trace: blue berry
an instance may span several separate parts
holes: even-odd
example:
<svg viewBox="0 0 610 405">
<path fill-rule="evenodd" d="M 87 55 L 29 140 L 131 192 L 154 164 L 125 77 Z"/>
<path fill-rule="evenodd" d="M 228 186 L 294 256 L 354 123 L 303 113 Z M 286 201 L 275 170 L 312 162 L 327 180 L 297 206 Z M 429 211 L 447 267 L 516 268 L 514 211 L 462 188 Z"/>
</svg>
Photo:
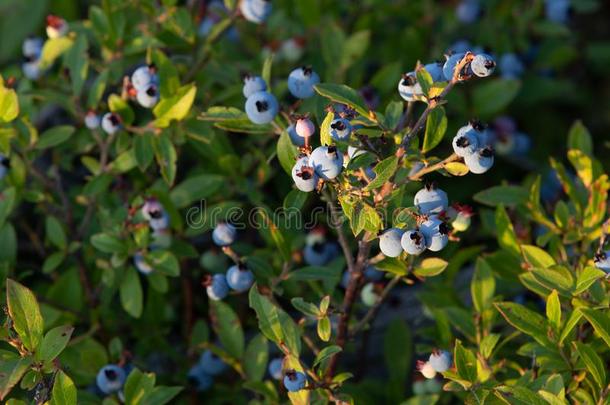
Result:
<svg viewBox="0 0 610 405">
<path fill-rule="evenodd" d="M 7 157 L 0 153 L 0 180 L 4 178 L 7 175 L 10 168 L 10 161 Z"/>
<path fill-rule="evenodd" d="M 309 159 L 310 164 L 312 165 L 316 173 L 324 180 L 331 180 L 337 177 L 342 172 L 343 166 L 343 154 L 334 146 L 320 146 L 313 151 Z"/>
<path fill-rule="evenodd" d="M 378 282 L 384 279 L 384 272 L 379 270 L 373 266 L 371 265 L 367 265 L 364 271 L 364 275 L 367 280 L 375 282 Z"/>
<path fill-rule="evenodd" d="M 98 372 L 96 379 L 96 383 L 99 389 L 106 395 L 118 392 L 122 388 L 124 383 L 126 379 L 126 375 L 124 370 L 119 365 L 110 364 L 101 368 Z"/>
<path fill-rule="evenodd" d="M 495 70 L 496 64 L 495 60 L 490 55 L 484 54 L 477 54 L 473 59 L 470 64 L 470 68 L 475 75 L 479 77 L 487 77 L 491 75 Z"/>
<path fill-rule="evenodd" d="M 163 207 L 160 202 L 155 199 L 147 199 L 142 208 L 142 214 L 145 219 L 148 220 L 150 227 L 154 230 L 160 230 L 165 229 L 169 227 L 169 216 Z"/>
<path fill-rule="evenodd" d="M 254 276 L 252 272 L 246 267 L 240 264 L 241 265 L 235 265 L 229 268 L 226 274 L 227 283 L 231 289 L 240 292 L 246 291 L 251 287 L 254 282 Z"/>
<path fill-rule="evenodd" d="M 382 233 L 379 237 L 379 247 L 381 251 L 385 256 L 394 258 L 399 256 L 403 250 L 401 246 L 401 239 L 403 235 L 403 231 L 397 228 L 390 228 Z"/>
<path fill-rule="evenodd" d="M 286 132 L 287 132 L 293 145 L 301 147 L 305 145 L 305 139 L 299 136 L 296 131 L 296 127 L 295 124 L 291 124 L 290 126 L 286 128 Z"/>
<path fill-rule="evenodd" d="M 479 147 L 479 139 L 474 129 L 471 125 L 467 125 L 460 128 L 457 133 L 452 142 L 453 149 L 455 154 L 461 157 L 469 156 L 476 152 Z"/>
<path fill-rule="evenodd" d="M 457 53 L 448 57 L 446 61 L 443 66 L 443 73 L 447 81 L 452 80 L 455 70 L 457 66 L 464 57 L 466 53 Z"/>
<path fill-rule="evenodd" d="M 266 83 L 262 77 L 258 76 L 252 76 L 248 75 L 244 77 L 243 95 L 246 99 L 255 93 L 262 91 L 266 91 L 267 87 Z"/>
<path fill-rule="evenodd" d="M 136 99 L 141 106 L 145 108 L 152 108 L 158 103 L 159 99 L 159 93 L 156 85 L 151 83 L 148 87 L 142 90 L 138 90 L 136 95 Z"/>
<path fill-rule="evenodd" d="M 475 153 L 464 158 L 464 162 L 472 173 L 477 174 L 481 174 L 486 172 L 493 166 L 494 160 L 494 155 L 492 147 L 486 147 L 481 149 L 480 149 Z"/>
<path fill-rule="evenodd" d="M 301 390 L 306 386 L 307 379 L 305 374 L 301 372 L 293 370 L 288 370 L 285 374 L 283 381 L 285 387 L 287 391 L 292 392 L 296 392 Z"/>
<path fill-rule="evenodd" d="M 109 112 L 105 114 L 102 118 L 101 124 L 102 128 L 106 133 L 110 135 L 114 134 L 121 129 L 121 124 L 122 120 L 118 114 Z"/>
<path fill-rule="evenodd" d="M 330 134 L 332 139 L 336 141 L 344 141 L 348 140 L 352 132 L 352 127 L 350 123 L 347 119 L 343 118 L 337 118 L 331 122 L 330 127 Z"/>
<path fill-rule="evenodd" d="M 417 80 L 415 72 L 410 72 L 403 75 L 400 80 L 398 84 L 398 91 L 400 95 L 404 100 L 409 101 L 416 101 L 423 96 L 423 92 L 421 86 Z"/>
<path fill-rule="evenodd" d="M 159 79 L 156 73 L 156 69 L 154 65 L 150 65 L 146 66 L 142 66 L 136 69 L 132 74 L 131 79 L 131 83 L 138 92 L 142 91 L 146 91 L 151 85 L 159 85 Z"/>
<path fill-rule="evenodd" d="M 291 174 L 296 187 L 301 191 L 306 192 L 310 192 L 315 190 L 319 181 L 319 178 L 312 165 L 311 165 L 307 156 L 303 156 L 297 160 Z"/>
<path fill-rule="evenodd" d="M 23 74 L 27 79 L 32 80 L 38 80 L 43 73 L 40 67 L 40 59 L 35 59 L 31 60 L 27 59 L 22 65 L 22 70 Z"/>
<path fill-rule="evenodd" d="M 426 246 L 429 250 L 436 252 L 442 250 L 447 245 L 448 241 L 449 228 L 443 221 L 436 216 L 430 216 L 429 219 L 420 226 L 420 232 L 425 236 Z"/>
<path fill-rule="evenodd" d="M 257 24 L 261 24 L 265 22 L 265 21 L 271 13 L 272 9 L 272 4 L 270 0 L 241 0 L 239 6 L 242 14 L 246 20 Z"/>
<path fill-rule="evenodd" d="M 215 227 L 212 233 L 212 238 L 215 244 L 221 247 L 228 246 L 234 243 L 237 235 L 237 232 L 234 226 L 228 223 L 220 222 Z"/>
<path fill-rule="evenodd" d="M 204 371 L 203 370 L 200 364 L 195 364 L 189 371 L 187 375 L 187 379 L 190 386 L 194 389 L 200 392 L 205 391 L 211 388 L 214 382 L 214 380 L 212 376 Z"/>
<path fill-rule="evenodd" d="M 401 246 L 405 252 L 411 255 L 418 255 L 426 250 L 426 243 L 424 235 L 420 231 L 416 230 L 407 230 L 403 235 L 401 239 Z"/>
<path fill-rule="evenodd" d="M 462 0 L 456 9 L 456 16 L 458 20 L 464 23 L 468 24 L 472 23 L 476 21 L 480 13 L 480 7 L 479 0 Z"/>
<path fill-rule="evenodd" d="M 303 258 L 306 264 L 313 266 L 324 266 L 337 257 L 338 253 L 338 249 L 336 244 L 324 241 L 318 241 L 306 245 L 303 251 Z"/>
<path fill-rule="evenodd" d="M 218 301 L 224 299 L 228 295 L 229 291 L 229 287 L 226 280 L 226 276 L 223 274 L 215 274 L 207 279 L 205 282 L 206 284 L 206 292 L 208 296 L 211 300 Z"/>
<path fill-rule="evenodd" d="M 279 357 L 271 360 L 268 365 L 268 372 L 271 377 L 276 380 L 280 380 L 282 378 L 283 358 Z"/>
<path fill-rule="evenodd" d="M 606 251 L 604 252 L 600 252 L 596 254 L 594 259 L 595 267 L 596 267 L 602 270 L 607 273 L 610 273 L 610 251 Z"/>
<path fill-rule="evenodd" d="M 447 351 L 434 351 L 430 356 L 428 361 L 435 371 L 441 373 L 447 371 L 451 366 L 452 362 L 452 358 L 451 354 Z"/>
<path fill-rule="evenodd" d="M 136 269 L 141 273 L 146 275 L 150 274 L 153 270 L 153 269 L 145 260 L 145 258 L 143 254 L 139 252 L 135 254 L 133 258 Z"/>
<path fill-rule="evenodd" d="M 429 73 L 433 81 L 434 82 L 438 82 L 445 81 L 445 78 L 443 72 L 443 63 L 439 62 L 435 62 L 424 65 L 425 70 Z"/>
<path fill-rule="evenodd" d="M 414 198 L 414 205 L 419 209 L 420 213 L 427 215 L 430 214 L 438 214 L 446 210 L 448 206 L 448 198 L 446 193 L 442 190 L 438 188 L 433 184 L 426 184 L 426 186 L 417 192 Z"/>
<path fill-rule="evenodd" d="M 215 376 L 223 372 L 227 367 L 227 366 L 222 359 L 209 350 L 205 350 L 201 355 L 198 364 L 202 371 L 212 376 Z"/>
<path fill-rule="evenodd" d="M 86 127 L 91 130 L 93 130 L 99 128 L 101 122 L 101 118 L 97 113 L 96 115 L 95 111 L 89 110 L 85 116 L 84 122 Z"/>
<path fill-rule="evenodd" d="M 32 60 L 35 60 L 39 58 L 42 52 L 43 42 L 42 38 L 38 37 L 30 37 L 23 41 L 22 50 L 23 56 Z"/>
<path fill-rule="evenodd" d="M 279 105 L 277 100 L 274 95 L 265 91 L 261 91 L 253 94 L 247 98 L 245 105 L 245 110 L 250 121 L 256 124 L 266 124 L 272 122 L 279 110 Z"/>
<path fill-rule="evenodd" d="M 546 18 L 550 21 L 558 23 L 563 24 L 567 23 L 569 19 L 570 0 L 545 0 L 545 12 Z"/>
<path fill-rule="evenodd" d="M 499 59 L 498 66 L 503 78 L 508 79 L 516 79 L 522 76 L 525 68 L 523 63 L 518 56 L 514 53 L 506 53 L 501 55 Z"/>
<path fill-rule="evenodd" d="M 311 67 L 301 67 L 294 70 L 289 74 L 288 81 L 288 88 L 291 94 L 295 97 L 301 99 L 312 97 L 315 93 L 314 85 L 318 84 L 320 82 L 320 78 L 317 73 L 313 71 Z"/>
</svg>

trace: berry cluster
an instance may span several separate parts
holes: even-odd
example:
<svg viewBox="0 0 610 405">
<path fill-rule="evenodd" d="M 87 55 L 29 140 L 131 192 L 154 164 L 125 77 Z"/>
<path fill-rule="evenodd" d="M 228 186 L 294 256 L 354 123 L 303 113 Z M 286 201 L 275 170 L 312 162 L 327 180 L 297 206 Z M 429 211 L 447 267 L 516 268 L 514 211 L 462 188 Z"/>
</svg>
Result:
<svg viewBox="0 0 610 405">
<path fill-rule="evenodd" d="M 128 94 L 132 97 L 134 97 L 141 106 L 145 108 L 152 108 L 159 102 L 159 77 L 155 64 L 151 64 L 146 66 L 141 66 L 136 69 L 131 76 L 130 82 L 127 86 Z"/>
<path fill-rule="evenodd" d="M 230 247 L 236 240 L 237 233 L 235 227 L 228 223 L 221 222 L 217 224 L 212 234 L 213 241 L 218 246 L 223 248 L 223 251 L 235 260 L 235 264 L 229 268 L 225 274 L 221 274 L 207 275 L 203 281 L 208 297 L 213 300 L 223 300 L 228 294 L 230 289 L 240 293 L 247 291 L 254 284 L 254 275 L 242 261 L 237 256 Z"/>
<path fill-rule="evenodd" d="M 170 221 L 169 216 L 167 212 L 159 201 L 153 198 L 150 198 L 146 200 L 141 209 L 141 215 L 148 223 L 153 232 L 153 241 L 149 247 L 150 250 L 154 250 L 167 247 L 166 237 L 169 231 Z M 141 273 L 147 275 L 153 272 L 154 270 L 153 266 L 146 260 L 146 251 L 140 251 L 135 253 L 133 259 L 136 269 Z"/>
<path fill-rule="evenodd" d="M 213 385 L 214 377 L 224 372 L 228 367 L 224 361 L 210 350 L 205 350 L 201 355 L 198 362 L 193 366 L 192 366 L 187 375 L 188 382 L 196 391 L 204 391 L 208 389 Z"/>
<path fill-rule="evenodd" d="M 35 80 L 39 79 L 42 74 L 41 64 L 40 64 L 44 43 L 42 38 L 36 37 L 29 37 L 22 43 L 22 51 L 24 59 L 22 66 L 23 75 L 28 79 Z M 69 27 L 67 22 L 60 17 L 53 15 L 48 15 L 46 19 L 47 24 L 46 28 L 46 32 L 49 39 L 54 39 L 62 37 L 68 34 Z"/>
<path fill-rule="evenodd" d="M 489 144 L 489 137 L 486 126 L 477 121 L 473 121 L 467 125 L 460 128 L 454 138 L 452 142 L 454 153 L 458 156 L 463 158 L 466 165 L 471 173 L 480 174 L 487 172 L 493 166 L 494 160 L 494 150 Z"/>
<path fill-rule="evenodd" d="M 444 351 L 440 351 L 436 350 L 431 353 L 427 362 L 419 361 L 417 363 L 417 368 L 425 378 L 429 379 L 433 379 L 437 373 L 442 373 L 450 369 L 452 364 L 452 357 L 450 352 Z"/>
</svg>

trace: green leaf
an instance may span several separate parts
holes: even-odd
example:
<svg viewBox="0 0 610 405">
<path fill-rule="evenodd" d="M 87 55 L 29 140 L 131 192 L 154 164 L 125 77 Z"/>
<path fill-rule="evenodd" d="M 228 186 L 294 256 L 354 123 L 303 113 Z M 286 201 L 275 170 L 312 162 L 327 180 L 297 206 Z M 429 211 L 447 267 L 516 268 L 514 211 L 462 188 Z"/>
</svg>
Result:
<svg viewBox="0 0 610 405">
<path fill-rule="evenodd" d="M 163 134 L 159 137 L 155 138 L 156 142 L 154 143 L 156 155 L 157 163 L 161 171 L 163 177 L 167 184 L 172 185 L 175 179 L 177 168 L 177 152 L 168 134 Z"/>
<path fill-rule="evenodd" d="M 15 203 L 16 199 L 16 190 L 13 186 L 4 190 L 0 195 L 0 227 L 4 226 L 5 221 L 11 213 L 14 208 Z"/>
<path fill-rule="evenodd" d="M 465 380 L 472 383 L 476 382 L 477 378 L 477 364 L 475 355 L 469 350 L 463 347 L 460 340 L 456 340 L 454 352 L 455 366 L 457 370 L 458 375 Z"/>
<path fill-rule="evenodd" d="M 268 355 L 268 341 L 263 335 L 257 334 L 249 343 L 245 351 L 243 362 L 244 370 L 249 381 L 261 381 L 263 378 L 267 369 Z"/>
<path fill-rule="evenodd" d="M 438 258 L 427 258 L 422 260 L 418 267 L 414 269 L 414 274 L 418 276 L 424 277 L 428 277 L 435 276 L 443 272 L 448 266 L 448 262 L 442 259 Z"/>
<path fill-rule="evenodd" d="M 585 155 L 592 156 L 593 152 L 593 145 L 592 138 L 587 128 L 583 124 L 580 120 L 574 122 L 569 132 L 567 146 L 568 150 L 574 149 L 582 151 Z"/>
<path fill-rule="evenodd" d="M 517 95 L 521 87 L 521 82 L 517 80 L 492 79 L 480 83 L 474 88 L 473 95 L 473 103 L 475 115 L 482 118 L 490 117 L 499 112 L 509 105 Z"/>
<path fill-rule="evenodd" d="M 403 102 L 399 101 L 395 101 L 388 103 L 384 115 L 385 119 L 384 121 L 384 125 L 386 128 L 393 129 L 397 127 L 400 122 L 403 112 L 404 107 Z"/>
<path fill-rule="evenodd" d="M 591 308 L 580 308 L 582 315 L 586 318 L 596 331 L 606 343 L 610 348 L 610 318 L 607 313 L 600 310 L 596 310 Z"/>
<path fill-rule="evenodd" d="M 597 280 L 605 277 L 606 273 L 595 267 L 590 266 L 586 267 L 578 274 L 576 282 L 576 287 L 572 294 L 578 295 L 588 290 L 589 287 Z"/>
<path fill-rule="evenodd" d="M 341 64 L 342 70 L 345 70 L 364 55 L 369 45 L 371 33 L 367 30 L 353 33 L 345 42 L 342 48 L 342 57 Z"/>
<path fill-rule="evenodd" d="M 330 318 L 326 316 L 324 316 L 318 320 L 317 327 L 317 332 L 320 339 L 325 342 L 328 342 L 330 339 L 332 331 L 331 325 Z"/>
<path fill-rule="evenodd" d="M 311 303 L 304 301 L 302 297 L 291 298 L 291 302 L 294 308 L 306 315 L 314 317 L 317 317 L 321 314 L 317 306 Z"/>
<path fill-rule="evenodd" d="M 160 95 L 162 99 L 171 97 L 178 91 L 180 84 L 179 74 L 174 62 L 170 59 L 159 49 L 154 49 L 151 54 L 152 61 L 157 67 L 159 72 L 160 90 Z"/>
<path fill-rule="evenodd" d="M 149 252 L 146 256 L 146 261 L 152 266 L 154 270 L 171 277 L 176 277 L 180 275 L 180 265 L 176 257 L 171 252 L 160 250 L 154 250 L 156 251 Z"/>
<path fill-rule="evenodd" d="M 483 258 L 479 258 L 476 263 L 475 270 L 471 284 L 471 292 L 473 304 L 477 312 L 481 313 L 485 310 L 491 307 L 495 290 L 495 281 L 492 270 L 488 263 Z"/>
<path fill-rule="evenodd" d="M 108 98 L 108 106 L 111 112 L 113 112 L 119 115 L 125 125 L 130 125 L 134 122 L 135 116 L 134 112 L 128 102 L 116 94 L 111 94 Z"/>
<path fill-rule="evenodd" d="M 245 343 L 243 330 L 238 317 L 231 307 L 227 304 L 221 301 L 210 301 L 210 309 L 214 321 L 212 325 L 224 349 L 232 356 L 238 359 L 242 358 L 244 351 L 244 347 Z"/>
<path fill-rule="evenodd" d="M 521 252 L 520 251 L 519 244 L 509 217 L 503 205 L 499 204 L 496 209 L 495 218 L 498 242 L 501 247 L 515 255 L 520 256 Z"/>
<path fill-rule="evenodd" d="M 41 315 L 39 306 L 35 296 L 31 290 L 15 281 L 8 279 L 6 281 L 6 290 L 8 313 L 13 322 L 13 327 L 19 336 L 24 346 L 31 352 L 36 351 L 42 339 L 43 331 L 43 319 Z"/>
<path fill-rule="evenodd" d="M 592 159 L 583 152 L 579 150 L 568 150 L 568 158 L 585 186 L 589 187 L 593 181 L 593 163 Z"/>
<path fill-rule="evenodd" d="M 338 346 L 334 345 L 331 345 L 326 347 L 319 352 L 316 356 L 312 365 L 312 369 L 319 365 L 323 363 L 325 360 L 329 359 L 336 354 L 341 352 L 342 348 Z"/>
<path fill-rule="evenodd" d="M 496 308 L 505 319 L 507 322 L 520 331 L 532 337 L 538 342 L 543 345 L 549 344 L 546 336 L 547 322 L 541 315 L 528 309 L 520 304 L 508 302 L 499 302 L 494 304 Z"/>
<path fill-rule="evenodd" d="M 3 400 L 11 390 L 19 381 L 29 368 L 33 362 L 33 358 L 30 356 L 21 358 L 3 359 L 0 362 L 0 400 Z"/>
<path fill-rule="evenodd" d="M 134 142 L 134 152 L 138 167 L 143 171 L 149 166 L 153 159 L 154 155 L 153 140 L 152 135 L 145 133 L 140 135 L 135 135 Z"/>
<path fill-rule="evenodd" d="M 489 334 L 482 339 L 480 346 L 480 352 L 483 357 L 487 359 L 490 357 L 495 347 L 501 336 L 500 334 Z"/>
<path fill-rule="evenodd" d="M 134 268 L 128 265 L 125 270 L 119 289 L 120 295 L 120 299 L 122 306 L 126 312 L 135 318 L 139 318 L 141 316 L 143 308 L 143 294 L 140 280 L 138 274 Z"/>
<path fill-rule="evenodd" d="M 356 90 L 342 84 L 325 83 L 321 83 L 314 86 L 315 90 L 322 96 L 336 102 L 348 105 L 354 109 L 363 116 L 368 118 L 369 114 L 368 108 L 365 105 L 361 97 Z"/>
<path fill-rule="evenodd" d="M 261 76 L 267 85 L 267 91 L 271 93 L 271 75 L 274 56 L 272 52 L 265 60 L 262 67 Z"/>
<path fill-rule="evenodd" d="M 555 265 L 547 269 L 541 268 L 536 268 L 532 269 L 531 273 L 537 281 L 550 290 L 557 289 L 560 294 L 566 296 L 570 296 L 573 291 L 575 283 L 572 273 L 566 267 Z"/>
<path fill-rule="evenodd" d="M 47 238 L 57 247 L 64 250 L 67 246 L 67 241 L 65 233 L 63 228 L 61 224 L 58 219 L 52 216 L 48 216 L 45 223 L 46 233 Z"/>
<path fill-rule="evenodd" d="M 495 186 L 476 193 L 473 197 L 477 202 L 491 206 L 496 206 L 501 204 L 505 206 L 512 206 L 526 203 L 530 193 L 522 187 L 518 186 Z"/>
<path fill-rule="evenodd" d="M 376 175 L 374 179 L 365 187 L 366 190 L 370 190 L 378 188 L 384 185 L 392 176 L 396 171 L 398 164 L 398 158 L 393 155 L 385 159 L 380 162 L 375 166 L 374 171 Z"/>
<path fill-rule="evenodd" d="M 448 173 L 454 176 L 463 176 L 469 173 L 469 169 L 468 166 L 463 163 L 459 162 L 450 162 L 445 164 L 444 163 L 443 167 Z"/>
<path fill-rule="evenodd" d="M 582 313 L 579 309 L 575 309 L 570 315 L 570 316 L 566 322 L 562 332 L 559 339 L 559 344 L 562 345 L 564 340 L 565 340 L 573 329 L 577 324 L 582 317 Z"/>
<path fill-rule="evenodd" d="M 40 361 L 50 362 L 56 358 L 64 349 L 68 343 L 75 328 L 71 326 L 59 326 L 48 331 L 44 337 L 36 354 L 36 359 Z"/>
<path fill-rule="evenodd" d="M 174 387 L 158 386 L 153 388 L 145 397 L 142 403 L 148 405 L 163 405 L 168 403 L 182 391 L 184 387 Z"/>
<path fill-rule="evenodd" d="M 547 268 L 556 264 L 555 260 L 548 253 L 542 249 L 536 246 L 530 245 L 521 245 L 521 249 L 524 259 L 531 267 Z"/>
<path fill-rule="evenodd" d="M 431 88 L 433 84 L 433 80 L 430 74 L 424 67 L 420 65 L 422 67 L 416 70 L 417 80 L 421 87 L 424 95 L 428 97 Z"/>
<path fill-rule="evenodd" d="M 67 125 L 61 126 L 55 126 L 47 130 L 41 134 L 36 146 L 37 149 L 45 149 L 49 148 L 54 147 L 66 141 L 71 137 L 75 130 L 75 128 Z"/>
<path fill-rule="evenodd" d="M 96 108 L 104 93 L 106 88 L 106 83 L 108 79 L 108 70 L 103 70 L 94 80 L 89 91 L 87 102 L 87 106 L 90 108 Z"/>
<path fill-rule="evenodd" d="M 105 253 L 121 253 L 126 251 L 126 247 L 123 241 L 117 237 L 104 233 L 99 233 L 92 236 L 90 240 L 91 244 L 97 249 Z"/>
<path fill-rule="evenodd" d="M 180 121 L 186 117 L 194 101 L 197 90 L 196 86 L 193 84 L 189 84 L 178 89 L 174 95 L 169 98 L 161 98 L 160 102 L 154 107 L 153 112 L 156 118 L 155 122 L 155 126 L 159 128 L 164 128 L 170 125 L 172 120 Z"/>
<path fill-rule="evenodd" d="M 606 385 L 606 376 L 604 363 L 600 357 L 590 345 L 575 341 L 577 342 L 573 342 L 577 350 L 580 357 L 589 373 L 590 373 L 597 384 L 599 389 L 603 389 Z"/>
<path fill-rule="evenodd" d="M 341 276 L 337 273 L 332 271 L 327 267 L 308 266 L 292 271 L 288 274 L 287 280 L 300 281 L 314 281 L 318 280 L 322 281 L 326 280 L 331 281 L 338 281 Z"/>
<path fill-rule="evenodd" d="M 153 390 L 156 378 L 154 373 L 143 373 L 135 367 L 130 373 L 125 383 L 124 389 L 125 401 L 125 405 L 134 405 L 143 404 L 145 396 Z"/>
<path fill-rule="evenodd" d="M 561 325 L 561 314 L 562 316 L 561 306 L 557 290 L 553 290 L 547 297 L 546 306 L 546 315 L 550 325 L 553 327 L 556 332 L 560 331 Z"/>
<path fill-rule="evenodd" d="M 78 35 L 73 46 L 69 49 L 64 58 L 65 64 L 68 68 L 72 87 L 73 94 L 78 97 L 82 90 L 84 84 L 87 78 L 89 63 L 89 59 L 87 51 L 88 47 L 87 35 Z"/>
<path fill-rule="evenodd" d="M 55 376 L 50 404 L 51 405 L 72 405 L 77 404 L 77 390 L 75 385 L 73 381 L 60 369 Z"/>
<path fill-rule="evenodd" d="M 287 132 L 283 130 L 278 140 L 277 145 L 277 156 L 280 164 L 286 173 L 291 174 L 293 168 L 296 162 L 297 158 L 298 152 L 297 148 L 293 145 Z"/>
<path fill-rule="evenodd" d="M 320 127 L 320 145 L 331 145 L 333 142 L 331 135 L 331 130 L 330 126 L 334 118 L 335 114 L 330 110 L 326 115 Z"/>
<path fill-rule="evenodd" d="M 39 62 L 39 67 L 42 71 L 48 68 L 54 63 L 54 61 L 58 58 L 70 48 L 73 44 L 73 40 L 66 36 L 62 37 L 47 39 L 44 44 Z"/>
<path fill-rule="evenodd" d="M 447 123 L 448 121 L 443 107 L 437 107 L 431 111 L 427 118 L 423 143 L 422 152 L 425 153 L 431 150 L 441 142 L 447 129 Z"/>
<path fill-rule="evenodd" d="M 188 178 L 174 188 L 170 194 L 170 198 L 175 206 L 180 209 L 185 208 L 195 202 L 199 202 L 216 194 L 225 186 L 225 180 L 222 176 L 210 174 L 204 174 Z"/>
<path fill-rule="evenodd" d="M 16 91 L 13 89 L 5 87 L 3 82 L 0 82 L 0 122 L 10 122 L 17 118 L 20 112 L 18 98 Z"/>
<path fill-rule="evenodd" d="M 517 385 L 515 386 L 508 386 L 504 385 L 496 388 L 499 395 L 511 404 L 520 405 L 549 405 L 545 400 L 541 399 L 538 394 L 525 387 Z"/>
<path fill-rule="evenodd" d="M 307 201 L 309 194 L 296 189 L 293 189 L 288 193 L 284 199 L 283 203 L 283 207 L 286 212 L 286 215 L 289 219 L 292 214 L 300 215 L 302 209 Z"/>
</svg>

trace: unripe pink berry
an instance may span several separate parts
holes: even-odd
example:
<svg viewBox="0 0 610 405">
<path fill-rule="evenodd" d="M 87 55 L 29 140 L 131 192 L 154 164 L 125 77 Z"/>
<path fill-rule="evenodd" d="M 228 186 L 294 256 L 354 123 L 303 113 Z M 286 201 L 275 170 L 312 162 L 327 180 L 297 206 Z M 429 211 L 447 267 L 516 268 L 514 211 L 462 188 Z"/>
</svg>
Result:
<svg viewBox="0 0 610 405">
<path fill-rule="evenodd" d="M 315 132 L 315 126 L 313 122 L 309 119 L 307 118 L 302 118 L 297 120 L 295 128 L 297 134 L 301 137 L 306 138 L 312 136 Z"/>
</svg>

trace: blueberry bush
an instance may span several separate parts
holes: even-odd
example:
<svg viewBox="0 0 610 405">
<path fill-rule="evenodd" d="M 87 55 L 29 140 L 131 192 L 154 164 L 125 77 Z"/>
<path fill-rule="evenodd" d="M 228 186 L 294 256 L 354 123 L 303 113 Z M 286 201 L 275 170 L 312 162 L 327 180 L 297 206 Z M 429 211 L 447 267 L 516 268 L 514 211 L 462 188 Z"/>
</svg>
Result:
<svg viewBox="0 0 610 405">
<path fill-rule="evenodd" d="M 610 404 L 610 220 L 608 214 L 608 104 L 610 49 L 607 3 L 596 0 L 331 1 L 327 0 L 4 0 L 0 5 L 0 266 L 2 312 L 0 334 L 0 400 L 7 404 L 358 404 Z"/>
</svg>

